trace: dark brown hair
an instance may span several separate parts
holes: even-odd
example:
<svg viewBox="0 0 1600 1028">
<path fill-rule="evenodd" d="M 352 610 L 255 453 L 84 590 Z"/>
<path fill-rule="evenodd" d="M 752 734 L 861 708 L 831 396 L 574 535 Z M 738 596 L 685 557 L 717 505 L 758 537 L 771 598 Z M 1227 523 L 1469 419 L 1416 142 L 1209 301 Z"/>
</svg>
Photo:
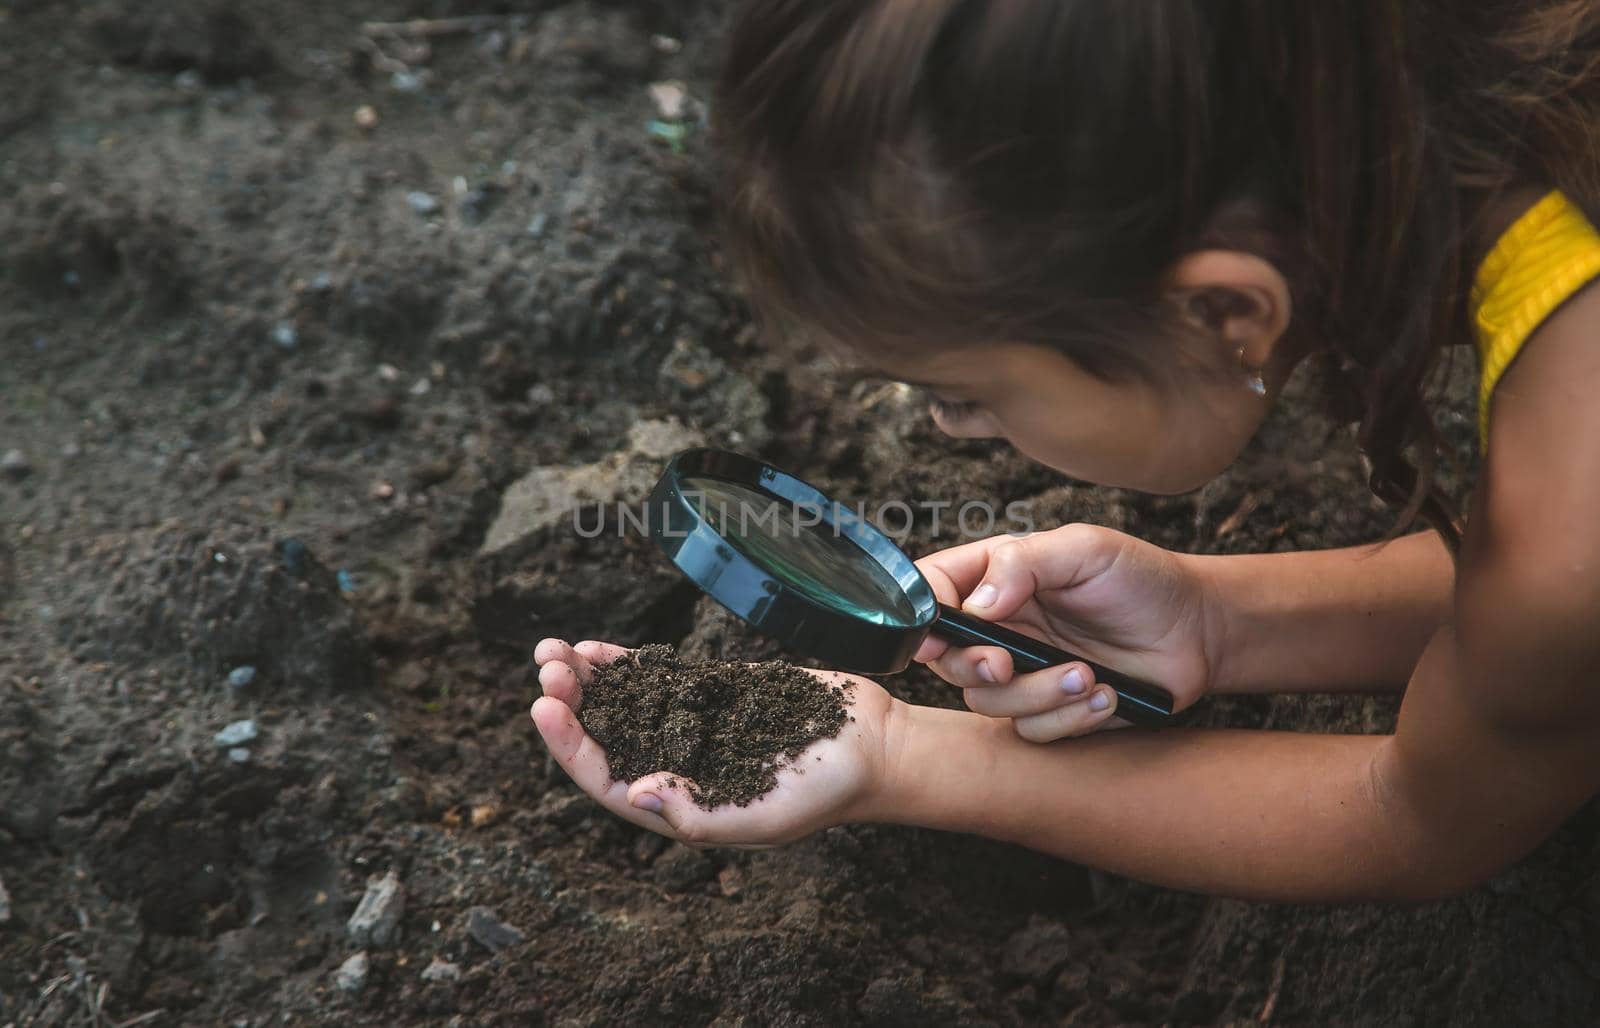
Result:
<svg viewBox="0 0 1600 1028">
<path fill-rule="evenodd" d="M 1375 491 L 1403 508 L 1402 524 L 1421 513 L 1454 543 L 1454 526 L 1432 487 L 1439 438 L 1422 392 L 1443 345 L 1463 338 L 1478 218 L 1496 195 L 1523 186 L 1559 188 L 1600 222 L 1600 6 L 1588 0 L 1340 0 L 750 0 L 736 16 L 714 116 L 726 191 L 727 234 L 758 309 L 769 321 L 841 339 L 937 346 L 998 338 L 1051 345 L 1097 375 L 1157 374 L 1172 357 L 1132 343 L 1169 324 L 1161 277 L 1183 253 L 1220 244 L 1269 258 L 1292 284 L 1299 327 L 1320 341 L 1338 384 L 1353 398 Z"/>
</svg>

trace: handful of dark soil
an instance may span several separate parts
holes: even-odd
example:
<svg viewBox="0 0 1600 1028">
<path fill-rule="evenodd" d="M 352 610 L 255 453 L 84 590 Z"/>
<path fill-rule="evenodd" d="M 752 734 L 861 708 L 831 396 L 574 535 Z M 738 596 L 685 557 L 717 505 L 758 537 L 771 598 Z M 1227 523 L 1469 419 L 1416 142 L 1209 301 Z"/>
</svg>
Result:
<svg viewBox="0 0 1600 1028">
<path fill-rule="evenodd" d="M 666 645 L 650 645 L 599 669 L 584 687 L 579 721 L 606 752 L 613 781 L 632 781 L 660 770 L 684 776 L 693 782 L 693 799 L 706 809 L 729 803 L 744 806 L 775 788 L 777 772 L 814 742 L 836 736 L 848 719 L 846 691 L 792 665 L 776 661 L 757 664 L 717 661 L 683 661 Z"/>
</svg>

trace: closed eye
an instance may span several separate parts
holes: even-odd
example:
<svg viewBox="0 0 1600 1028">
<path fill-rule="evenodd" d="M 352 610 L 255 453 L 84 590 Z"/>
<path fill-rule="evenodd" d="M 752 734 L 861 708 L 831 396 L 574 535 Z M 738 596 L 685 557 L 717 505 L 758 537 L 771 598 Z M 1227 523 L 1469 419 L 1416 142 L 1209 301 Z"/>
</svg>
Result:
<svg viewBox="0 0 1600 1028">
<path fill-rule="evenodd" d="M 980 410 L 980 405 L 974 402 L 962 402 L 945 400 L 935 396 L 929 396 L 929 403 L 930 409 L 934 416 L 947 423 L 953 424 L 973 417 Z"/>
</svg>

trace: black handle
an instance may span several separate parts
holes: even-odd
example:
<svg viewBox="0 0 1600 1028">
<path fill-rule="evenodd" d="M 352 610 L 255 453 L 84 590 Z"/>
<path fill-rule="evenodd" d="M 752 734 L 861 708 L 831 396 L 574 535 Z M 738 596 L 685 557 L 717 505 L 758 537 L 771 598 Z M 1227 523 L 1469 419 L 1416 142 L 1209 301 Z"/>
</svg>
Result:
<svg viewBox="0 0 1600 1028">
<path fill-rule="evenodd" d="M 988 645 L 1000 647 L 1009 651 L 1017 672 L 1029 672 L 1080 661 L 1093 669 L 1097 681 L 1111 686 L 1119 697 L 1115 714 L 1137 727 L 1160 728 L 1172 723 L 1173 697 L 1165 689 L 1138 680 L 1005 627 L 977 618 L 949 605 L 940 604 L 940 615 L 932 627 L 932 632 L 958 646 Z"/>
</svg>

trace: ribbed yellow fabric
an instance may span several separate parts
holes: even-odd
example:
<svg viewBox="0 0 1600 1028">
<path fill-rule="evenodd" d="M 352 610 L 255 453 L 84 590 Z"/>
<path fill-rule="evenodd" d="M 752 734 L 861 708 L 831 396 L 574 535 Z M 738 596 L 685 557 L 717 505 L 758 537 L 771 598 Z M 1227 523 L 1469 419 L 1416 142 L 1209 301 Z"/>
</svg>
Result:
<svg viewBox="0 0 1600 1028">
<path fill-rule="evenodd" d="M 1480 367 L 1479 408 L 1480 440 L 1486 447 L 1490 404 L 1495 387 L 1534 331 L 1560 306 L 1600 273 L 1600 234 L 1579 209 L 1560 192 L 1551 192 L 1525 213 L 1502 235 L 1477 271 L 1472 297 L 1472 309 Z"/>
</svg>

